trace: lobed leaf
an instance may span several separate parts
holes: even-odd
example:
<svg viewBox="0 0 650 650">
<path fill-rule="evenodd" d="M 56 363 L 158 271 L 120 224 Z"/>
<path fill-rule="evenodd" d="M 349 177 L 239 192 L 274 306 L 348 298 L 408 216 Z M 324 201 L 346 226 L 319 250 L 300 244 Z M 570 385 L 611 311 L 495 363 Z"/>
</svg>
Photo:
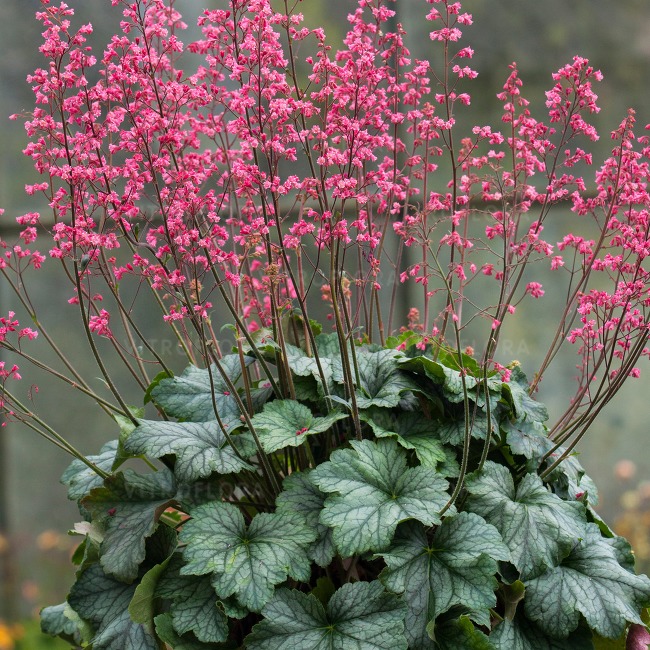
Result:
<svg viewBox="0 0 650 650">
<path fill-rule="evenodd" d="M 489 638 L 495 650 L 593 650 L 593 644 L 589 630 L 582 626 L 565 638 L 553 638 L 524 616 L 518 614 L 513 621 L 504 620 L 495 627 Z"/>
<path fill-rule="evenodd" d="M 387 593 L 378 581 L 345 584 L 334 593 L 326 607 L 313 595 L 280 588 L 262 611 L 264 619 L 254 627 L 252 633 L 246 638 L 246 647 L 250 650 L 358 650 L 407 650 L 407 641 L 403 634 L 404 624 L 404 606 L 397 596 Z"/>
<path fill-rule="evenodd" d="M 443 445 L 437 434 L 439 426 L 437 421 L 426 418 L 419 412 L 400 412 L 396 416 L 383 409 L 375 409 L 360 417 L 368 422 L 377 438 L 392 437 L 404 448 L 414 450 L 421 464 L 434 469 L 441 463 L 446 462 L 446 453 Z"/>
<path fill-rule="evenodd" d="M 226 647 L 233 647 L 219 644 L 201 642 L 190 634 L 179 635 L 173 625 L 172 616 L 168 613 L 158 615 L 154 619 L 155 629 L 158 637 L 162 642 L 168 644 L 165 647 L 173 648 L 173 650 L 215 650 Z"/>
<path fill-rule="evenodd" d="M 650 603 L 650 579 L 646 576 L 636 576 L 618 563 L 616 548 L 603 539 L 596 524 L 587 524 L 583 538 L 559 566 L 551 568 L 543 574 L 529 581 L 524 602 L 526 615 L 552 636 L 563 638 L 576 629 L 582 614 L 590 627 L 604 637 L 616 638 L 625 630 L 627 623 L 642 623 L 639 611 Z"/>
<path fill-rule="evenodd" d="M 434 619 L 457 604 L 466 608 L 485 611 L 496 605 L 495 591 L 498 585 L 496 578 L 498 560 L 509 560 L 510 554 L 495 527 L 490 525 L 474 513 L 460 513 L 455 516 L 446 518 L 429 540 L 423 526 L 412 521 L 400 527 L 390 548 L 379 554 L 387 565 L 380 575 L 380 580 L 391 591 L 402 594 L 407 607 L 406 620 L 406 634 L 411 650 L 422 650 L 432 647 L 428 627 Z"/>
<path fill-rule="evenodd" d="M 92 514 L 93 520 L 101 522 L 105 529 L 100 549 L 101 555 L 101 564 L 105 571 L 120 580 L 130 582 L 137 576 L 140 565 L 145 557 L 145 546 L 147 538 L 153 535 L 158 525 L 158 520 L 163 511 L 173 503 L 176 492 L 176 485 L 173 475 L 166 469 L 146 475 L 140 475 L 128 469 L 106 479 L 104 487 L 96 488 L 82 501 L 82 505 Z"/>
<path fill-rule="evenodd" d="M 68 599 L 71 607 L 84 619 L 95 625 L 96 631 L 92 641 L 92 650 L 123 650 L 127 648 L 136 648 L 140 650 L 159 650 L 159 646 L 148 626 L 132 621 L 128 608 L 136 589 L 137 584 L 126 584 L 106 575 L 99 564 L 94 564 L 81 573 L 71 590 Z"/>
<path fill-rule="evenodd" d="M 481 631 L 476 629 L 470 617 L 464 615 L 457 618 L 448 619 L 433 626 L 431 630 L 435 639 L 435 648 L 442 650 L 495 650 L 490 639 Z"/>
<path fill-rule="evenodd" d="M 197 575 L 212 574 L 212 583 L 221 598 L 226 598 L 234 594 L 242 605 L 254 611 L 260 611 L 273 594 L 274 586 L 284 581 L 289 576 L 295 579 L 306 581 L 310 578 L 310 563 L 306 552 L 308 545 L 316 539 L 316 531 L 308 526 L 300 515 L 283 512 L 256 514 L 248 528 L 239 509 L 234 504 L 213 502 L 198 507 L 191 511 L 192 518 L 184 526 L 180 534 L 180 541 L 186 545 L 184 552 L 185 565 L 181 570 L 182 575 Z"/>
<path fill-rule="evenodd" d="M 214 364 L 209 370 L 190 366 L 179 376 L 160 380 L 151 393 L 156 403 L 163 408 L 167 415 L 192 422 L 205 422 L 215 419 L 214 409 L 215 404 L 221 418 L 240 417 L 239 407 L 228 386 Z M 221 360 L 221 366 L 234 384 L 242 373 L 239 355 L 233 354 L 224 356 Z M 254 358 L 246 355 L 245 360 L 246 365 L 254 362 Z"/>
<path fill-rule="evenodd" d="M 333 452 L 329 461 L 318 466 L 310 475 L 310 479 L 324 492 L 329 494 L 320 517 L 320 522 L 333 528 L 333 539 L 340 554 L 346 557 L 369 550 L 380 551 L 389 546 L 398 523 L 410 519 L 416 519 L 429 526 L 440 523 L 439 512 L 448 500 L 447 481 L 430 468 L 424 467 L 407 468 L 406 452 L 390 437 L 373 442 L 367 440 L 351 442 L 352 449 L 340 449 Z"/>
<path fill-rule="evenodd" d="M 259 432 L 262 445 L 267 453 L 271 453 L 289 446 L 296 447 L 304 443 L 308 436 L 328 430 L 336 421 L 346 418 L 346 415 L 338 411 L 333 411 L 322 417 L 314 417 L 308 407 L 294 400 L 275 400 L 264 405 L 263 411 L 252 418 L 252 423 Z"/>
<path fill-rule="evenodd" d="M 400 370 L 397 361 L 403 355 L 396 350 L 384 349 L 375 352 L 367 351 L 362 348 L 357 351 L 357 362 L 360 380 L 360 384 L 356 391 L 358 409 L 367 409 L 373 406 L 387 408 L 397 407 L 404 392 L 421 389 L 419 384 L 407 373 Z M 334 369 L 334 378 L 339 384 L 344 382 L 342 367 L 339 363 Z"/>
<path fill-rule="evenodd" d="M 511 370 L 510 381 L 502 383 L 502 394 L 510 402 L 512 413 L 516 422 L 522 422 L 522 421 L 543 423 L 548 420 L 549 416 L 548 409 L 544 404 L 533 399 L 528 393 L 529 385 L 526 376 L 518 365 L 514 365 Z"/>
<path fill-rule="evenodd" d="M 199 422 L 180 422 L 140 420 L 138 426 L 124 442 L 125 450 L 135 454 L 147 454 L 155 458 L 161 458 L 166 455 L 176 455 L 174 470 L 175 477 L 182 483 L 191 483 L 201 478 L 207 478 L 214 472 L 221 474 L 237 473 L 243 470 L 253 470 L 253 466 L 242 459 L 236 450 L 231 447 L 217 421 Z M 228 434 L 241 425 L 239 419 L 232 416 L 223 421 Z"/>
<path fill-rule="evenodd" d="M 465 437 L 465 431 L 466 427 L 464 414 L 460 412 L 459 417 L 450 417 L 440 422 L 437 433 L 441 441 L 446 444 L 457 446 L 461 446 Z M 484 411 L 474 408 L 470 403 L 470 418 L 469 425 L 471 437 L 477 439 L 484 440 L 488 434 L 489 429 L 487 415 Z M 492 417 L 492 431 L 498 430 L 498 424 L 495 418 Z M 494 410 L 490 413 L 493 416 Z"/>
<path fill-rule="evenodd" d="M 61 482 L 68 487 L 68 498 L 71 500 L 79 500 L 86 496 L 93 489 L 102 486 L 104 481 L 102 477 L 80 460 L 74 459 L 64 472 L 61 478 Z M 93 463 L 100 469 L 108 473 L 111 473 L 118 451 L 118 440 L 113 440 L 102 446 L 98 455 L 91 455 L 86 458 Z"/>
<path fill-rule="evenodd" d="M 180 570 L 183 565 L 179 554 L 175 554 L 158 582 L 155 593 L 157 597 L 164 598 L 171 600 L 170 613 L 174 629 L 180 636 L 191 631 L 198 640 L 208 643 L 224 642 L 229 634 L 228 619 L 221 607 L 209 576 L 180 575 Z"/>
<path fill-rule="evenodd" d="M 41 631 L 45 634 L 59 637 L 73 645 L 81 645 L 90 641 L 94 633 L 92 627 L 85 623 L 74 610 L 70 607 L 69 603 L 65 602 L 58 605 L 43 608 L 40 613 L 40 621 Z"/>
<path fill-rule="evenodd" d="M 332 529 L 320 522 L 319 517 L 324 505 L 326 496 L 310 479 L 312 470 L 290 474 L 283 482 L 283 490 L 277 498 L 277 512 L 298 513 L 304 518 L 308 526 L 317 532 L 317 539 L 311 543 L 308 549 L 308 557 L 322 567 L 328 567 L 335 554 L 335 549 L 332 537 Z"/>
<path fill-rule="evenodd" d="M 520 572 L 523 580 L 533 577 L 554 566 L 565 557 L 584 534 L 586 523 L 585 509 L 580 503 L 564 501 L 546 489 L 542 481 L 536 474 L 526 474 L 516 489 L 510 472 L 507 467 L 488 461 L 481 472 L 477 472 L 468 476 L 465 484 L 469 494 L 466 504 L 467 509 L 480 515 L 488 522 L 497 528 L 511 553 L 512 562 Z"/>
</svg>

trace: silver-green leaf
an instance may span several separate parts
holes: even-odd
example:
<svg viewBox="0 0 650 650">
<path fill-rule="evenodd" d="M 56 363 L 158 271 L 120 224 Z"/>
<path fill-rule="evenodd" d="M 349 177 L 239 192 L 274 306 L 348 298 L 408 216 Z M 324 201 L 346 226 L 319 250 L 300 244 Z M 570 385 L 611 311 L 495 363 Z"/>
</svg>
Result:
<svg viewBox="0 0 650 650">
<path fill-rule="evenodd" d="M 329 565 L 335 554 L 334 544 L 332 538 L 332 529 L 320 522 L 319 517 L 324 505 L 326 495 L 317 488 L 310 479 L 311 470 L 290 474 L 283 482 L 283 490 L 277 498 L 277 512 L 297 513 L 303 516 L 308 525 L 316 530 L 318 536 L 316 540 L 309 545 L 308 556 L 320 566 L 325 567 Z"/>
<path fill-rule="evenodd" d="M 357 363 L 359 372 L 360 384 L 355 392 L 358 409 L 367 409 L 373 406 L 387 408 L 397 407 L 405 391 L 419 390 L 419 385 L 409 374 L 399 369 L 397 359 L 403 355 L 395 350 L 364 351 L 363 348 L 357 351 Z M 343 384 L 344 378 L 341 364 L 335 366 L 334 379 Z"/>
<path fill-rule="evenodd" d="M 190 483 L 202 478 L 206 478 L 214 472 L 221 474 L 236 473 L 245 469 L 252 470 L 252 466 L 242 459 L 230 445 L 223 431 L 217 421 L 199 422 L 178 422 L 147 420 L 140 420 L 138 426 L 123 443 L 127 451 L 136 454 L 147 454 L 156 458 L 161 458 L 166 455 L 175 455 L 174 475 L 181 483 Z M 229 434 L 242 423 L 237 418 L 229 417 L 224 423 Z"/>
<path fill-rule="evenodd" d="M 137 474 L 131 470 L 120 472 L 106 480 L 104 487 L 96 488 L 82 501 L 82 505 L 93 515 L 93 520 L 102 524 L 104 528 L 104 536 L 100 549 L 102 566 L 106 572 L 123 581 L 131 581 L 137 576 L 139 567 L 145 557 L 145 547 L 146 539 L 152 536 L 158 525 L 158 520 L 163 511 L 174 502 L 176 487 L 173 475 L 166 469 L 162 469 L 157 472 L 144 475 Z"/>
<path fill-rule="evenodd" d="M 208 643 L 222 642 L 226 640 L 229 632 L 227 616 L 219 605 L 217 596 L 210 580 L 210 576 L 179 575 L 182 564 L 179 554 L 175 554 L 158 583 L 156 589 L 155 596 L 171 600 L 170 612 L 174 630 L 181 635 L 192 632 L 198 640 Z"/>
<path fill-rule="evenodd" d="M 518 614 L 513 621 L 504 620 L 495 627 L 489 638 L 495 650 L 593 650 L 594 646 L 590 631 L 584 627 L 580 627 L 565 638 L 555 638 L 549 635 L 524 616 Z"/>
<path fill-rule="evenodd" d="M 314 417 L 308 407 L 294 400 L 276 400 L 265 404 L 262 412 L 257 414 L 251 419 L 255 428 L 259 433 L 261 443 L 267 453 L 271 453 L 289 446 L 296 447 L 304 443 L 309 435 L 323 432 L 330 428 L 336 421 L 346 418 L 346 415 L 338 411 L 333 411 L 323 417 Z"/>
<path fill-rule="evenodd" d="M 260 611 L 271 597 L 275 586 L 290 577 L 307 582 L 310 576 L 310 563 L 306 549 L 316 538 L 316 531 L 307 525 L 302 516 L 283 512 L 273 514 L 263 513 L 255 515 L 248 528 L 239 509 L 234 504 L 213 502 L 198 507 L 191 512 L 192 518 L 184 525 L 180 535 L 180 541 L 185 544 L 184 554 L 185 566 L 180 570 L 183 575 L 199 575 L 212 574 L 212 584 L 221 598 L 226 598 L 234 594 L 240 604 L 254 611 Z"/>
<path fill-rule="evenodd" d="M 201 369 L 190 365 L 180 376 L 161 380 L 151 393 L 156 403 L 160 405 L 168 415 L 181 419 L 194 422 L 203 422 L 215 419 L 215 405 L 222 419 L 231 416 L 240 417 L 239 406 L 218 369 L 214 365 L 207 369 Z M 221 359 L 221 366 L 234 384 L 241 375 L 242 370 L 239 356 L 234 354 L 225 356 Z M 245 360 L 246 366 L 253 362 L 255 358 L 246 356 Z"/>
<path fill-rule="evenodd" d="M 488 524 L 476 514 L 464 512 L 445 519 L 429 541 L 424 527 L 418 523 L 410 522 L 400 527 L 391 548 L 380 554 L 387 566 L 380 576 L 382 583 L 391 591 L 403 594 L 408 608 L 406 619 L 406 633 L 411 650 L 424 650 L 432 647 L 427 628 L 434 619 L 457 604 L 469 609 L 486 611 L 496 605 L 495 591 L 498 585 L 495 576 L 498 560 L 509 560 L 510 554 L 496 528 Z"/>
<path fill-rule="evenodd" d="M 401 412 L 395 416 L 385 409 L 373 409 L 369 414 L 363 415 L 362 419 L 368 422 L 377 438 L 394 437 L 403 448 L 414 450 L 417 457 L 422 465 L 436 469 L 439 464 L 446 462 L 446 454 L 444 446 L 437 433 L 439 426 L 437 421 L 423 417 L 422 412 Z"/>
<path fill-rule="evenodd" d="M 103 486 L 103 478 L 87 465 L 78 459 L 74 459 L 64 472 L 61 478 L 61 482 L 68 487 L 68 498 L 71 500 L 78 500 L 85 497 L 92 489 Z M 95 464 L 98 468 L 106 472 L 110 473 L 114 462 L 118 452 L 118 440 L 113 440 L 102 446 L 98 455 L 92 455 L 88 456 L 88 460 Z"/>
<path fill-rule="evenodd" d="M 564 501 L 547 489 L 537 474 L 526 474 L 515 489 L 513 478 L 507 467 L 488 461 L 482 470 L 467 477 L 466 484 L 469 496 L 466 502 L 467 509 L 478 514 L 498 529 L 512 556 L 512 562 L 521 573 L 522 579 L 533 577 L 556 565 L 580 539 L 584 533 L 586 522 L 584 506 L 580 503 Z"/>
<path fill-rule="evenodd" d="M 588 524 L 583 538 L 559 566 L 551 568 L 543 574 L 527 582 L 524 603 L 526 615 L 552 636 L 565 637 L 577 627 L 582 613 L 590 627 L 604 637 L 615 639 L 622 634 L 628 623 L 642 624 L 639 611 L 650 603 L 650 579 L 646 576 L 636 576 L 618 563 L 616 549 L 604 540 L 596 524 Z"/>
<path fill-rule="evenodd" d="M 93 650 L 123 650 L 127 648 L 136 648 L 140 650 L 159 650 L 159 645 L 146 625 L 133 622 L 130 616 L 128 607 L 136 588 L 136 584 L 126 584 L 106 575 L 97 563 L 84 570 L 73 586 L 68 598 L 71 607 L 84 619 L 95 625 L 96 632 L 92 642 Z"/>
<path fill-rule="evenodd" d="M 448 500 L 447 481 L 430 468 L 424 467 L 408 468 L 406 460 L 406 453 L 394 439 L 387 438 L 373 442 L 368 440 L 351 442 L 352 449 L 335 450 L 332 454 L 329 461 L 320 465 L 311 473 L 310 478 L 322 491 L 329 494 L 320 518 L 321 523 L 333 528 L 333 538 L 339 553 L 345 557 L 369 550 L 380 551 L 389 546 L 398 523 L 410 519 L 416 519 L 426 525 L 440 524 L 439 512 Z"/>
<path fill-rule="evenodd" d="M 397 596 L 387 593 L 378 581 L 346 584 L 336 591 L 325 608 L 315 596 L 280 588 L 263 610 L 264 620 L 255 625 L 245 644 L 248 650 L 352 650 L 407 650 L 407 642 L 404 636 L 404 605 Z"/>
</svg>

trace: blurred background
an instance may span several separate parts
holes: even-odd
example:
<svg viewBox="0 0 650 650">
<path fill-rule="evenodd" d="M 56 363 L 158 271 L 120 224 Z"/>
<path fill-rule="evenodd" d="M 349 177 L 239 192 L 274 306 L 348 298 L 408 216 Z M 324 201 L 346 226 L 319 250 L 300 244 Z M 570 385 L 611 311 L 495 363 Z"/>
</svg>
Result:
<svg viewBox="0 0 650 650">
<path fill-rule="evenodd" d="M 648 91 L 650 81 L 650 4 L 645 0 L 500 0 L 465 0 L 462 8 L 474 15 L 474 25 L 465 29 L 464 43 L 476 50 L 472 65 L 480 75 L 468 88 L 473 104 L 461 118 L 467 124 L 491 124 L 499 130 L 501 107 L 495 97 L 508 75 L 508 65 L 516 60 L 524 83 L 524 94 L 539 111 L 544 105 L 544 91 L 552 85 L 550 74 L 579 54 L 603 71 L 606 80 L 597 86 L 602 111 L 594 120 L 602 138 L 593 148 L 595 166 L 607 156 L 612 145 L 608 135 L 626 115 L 627 107 L 635 107 L 640 127 L 650 122 Z M 77 540 L 65 533 L 79 517 L 75 504 L 66 501 L 66 489 L 57 481 L 71 459 L 28 430 L 13 424 L 0 430 L 0 649 L 55 647 L 39 637 L 33 618 L 42 606 L 63 601 L 73 578 L 69 558 Z M 579 448 L 580 461 L 600 488 L 600 514 L 634 545 L 641 571 L 650 572 L 650 462 L 646 449 L 648 434 L 648 401 L 650 368 L 643 367 L 641 380 L 632 380 L 603 413 Z M 25 77 L 43 62 L 38 50 L 41 28 L 33 17 L 40 0 L 1 0 L 0 11 L 0 205 L 6 212 L 0 219 L 0 237 L 12 241 L 14 216 L 43 208 L 38 197 L 28 197 L 22 188 L 36 180 L 30 161 L 20 154 L 27 142 L 21 120 L 9 122 L 8 115 L 30 110 L 34 101 Z M 116 426 L 97 409 L 43 375 L 23 368 L 24 386 L 38 385 L 38 393 L 31 391 L 35 408 L 85 453 L 97 453 L 103 443 L 116 436 Z M 552 290 L 554 279 L 549 277 L 545 299 L 525 303 L 523 321 L 513 321 L 501 344 L 502 361 L 519 360 L 530 376 L 540 364 L 554 323 L 547 318 L 562 301 L 562 292 Z M 32 300 L 41 306 L 41 318 L 88 378 L 99 375 L 86 353 L 80 349 L 69 325 L 78 313 L 67 305 L 70 289 L 51 264 L 52 272 L 39 274 L 38 283 L 32 287 Z M 356 3 L 349 0 L 302 0 L 300 7 L 309 26 L 322 25 L 334 40 L 344 37 L 347 14 Z M 578 359 L 569 347 L 552 369 L 553 380 L 542 383 L 538 398 L 549 406 L 552 419 L 564 410 Z M 409 35 L 409 45 L 415 58 L 428 58 L 433 50 L 427 34 L 432 27 L 421 18 L 427 10 L 424 0 L 397 0 L 394 6 Z M 78 25 L 91 21 L 96 28 L 92 41 L 100 52 L 121 18 L 109 0 L 67 0 L 77 10 Z M 176 6 L 191 26 L 202 8 L 219 6 L 223 0 L 176 0 Z M 174 350 L 163 329 L 152 323 L 150 330 L 158 350 L 174 362 Z M 553 242 L 572 214 L 558 214 L 545 231 L 547 241 Z M 0 314 L 17 307 L 0 278 Z M 145 317 L 146 305 L 137 305 Z"/>
</svg>

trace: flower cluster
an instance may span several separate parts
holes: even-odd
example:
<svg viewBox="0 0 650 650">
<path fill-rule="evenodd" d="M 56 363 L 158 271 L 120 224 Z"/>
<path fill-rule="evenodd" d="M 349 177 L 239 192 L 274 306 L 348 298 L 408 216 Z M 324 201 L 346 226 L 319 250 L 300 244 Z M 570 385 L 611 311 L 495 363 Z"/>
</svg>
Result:
<svg viewBox="0 0 650 650">
<path fill-rule="evenodd" d="M 603 77 L 580 56 L 553 74 L 544 115 L 533 114 L 515 63 L 497 97 L 503 106 L 502 125 L 477 125 L 464 137 L 457 137 L 456 114 L 470 110 L 473 48 L 462 43 L 464 27 L 473 23 L 458 1 L 429 0 L 430 39 L 441 54 L 430 61 L 413 59 L 389 1 L 359 0 L 341 48 L 333 49 L 322 27 L 308 27 L 297 10 L 277 11 L 269 0 L 231 0 L 228 9 L 205 9 L 198 21 L 201 38 L 184 44 L 185 25 L 175 3 L 164 0 L 112 1 L 123 13 L 120 29 L 98 54 L 91 24 L 75 27 L 72 7 L 41 0 L 44 65 L 29 76 L 36 106 L 25 122 L 29 143 L 25 151 L 45 180 L 28 186 L 28 194 L 42 194 L 51 212 L 21 215 L 19 243 L 0 242 L 0 270 L 21 296 L 21 279 L 30 267 L 40 269 L 48 256 L 63 265 L 70 280 L 70 303 L 78 308 L 89 339 L 99 336 L 112 341 L 123 360 L 140 359 L 142 346 L 160 363 L 121 297 L 129 286 L 151 288 L 164 319 L 191 361 L 209 358 L 206 339 L 219 349 L 213 321 L 222 305 L 242 339 L 261 329 L 276 330 L 297 313 L 304 324 L 315 307 L 306 299 L 313 284 L 321 288 L 333 327 L 348 339 L 361 328 L 368 339 L 381 342 L 399 328 L 393 313 L 399 284 L 411 284 L 419 313 L 417 329 L 431 341 L 459 343 L 468 322 L 485 321 L 481 366 L 505 369 L 497 360 L 500 331 L 523 299 L 542 299 L 548 290 L 528 273 L 531 262 L 545 261 L 551 269 L 571 277 L 569 296 L 547 359 L 567 340 L 579 346 L 581 376 L 575 405 L 608 398 L 623 377 L 639 375 L 636 360 L 646 354 L 648 277 L 643 265 L 648 249 L 647 138 L 635 136 L 633 112 L 615 131 L 615 149 L 590 181 L 584 173 L 594 163 L 585 145 L 599 137 L 589 117 L 599 110 L 593 85 Z M 581 221 L 557 243 L 545 240 L 545 223 L 556 206 L 569 206 Z M 581 235 L 581 223 L 597 225 L 598 239 Z M 593 394 L 593 380 L 599 377 L 606 392 Z M 467 294 L 478 291 L 485 299 L 478 305 Z M 25 327 L 18 336 L 32 338 L 36 332 Z M 532 387 L 536 388 L 547 367 L 546 361 Z"/>
</svg>

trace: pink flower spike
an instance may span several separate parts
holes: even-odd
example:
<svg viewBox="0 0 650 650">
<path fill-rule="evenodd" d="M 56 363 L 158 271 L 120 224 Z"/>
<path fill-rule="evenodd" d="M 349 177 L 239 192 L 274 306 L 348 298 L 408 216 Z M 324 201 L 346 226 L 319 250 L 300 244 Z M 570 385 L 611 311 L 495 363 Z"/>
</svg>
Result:
<svg viewBox="0 0 650 650">
<path fill-rule="evenodd" d="M 99 315 L 90 316 L 88 327 L 89 326 L 90 331 L 98 335 L 108 338 L 112 338 L 113 336 L 109 326 L 110 315 L 108 311 L 102 309 Z"/>
<path fill-rule="evenodd" d="M 530 295 L 535 298 L 539 298 L 543 296 L 545 292 L 542 287 L 541 283 L 535 282 L 529 282 L 526 287 L 526 292 Z"/>
</svg>

